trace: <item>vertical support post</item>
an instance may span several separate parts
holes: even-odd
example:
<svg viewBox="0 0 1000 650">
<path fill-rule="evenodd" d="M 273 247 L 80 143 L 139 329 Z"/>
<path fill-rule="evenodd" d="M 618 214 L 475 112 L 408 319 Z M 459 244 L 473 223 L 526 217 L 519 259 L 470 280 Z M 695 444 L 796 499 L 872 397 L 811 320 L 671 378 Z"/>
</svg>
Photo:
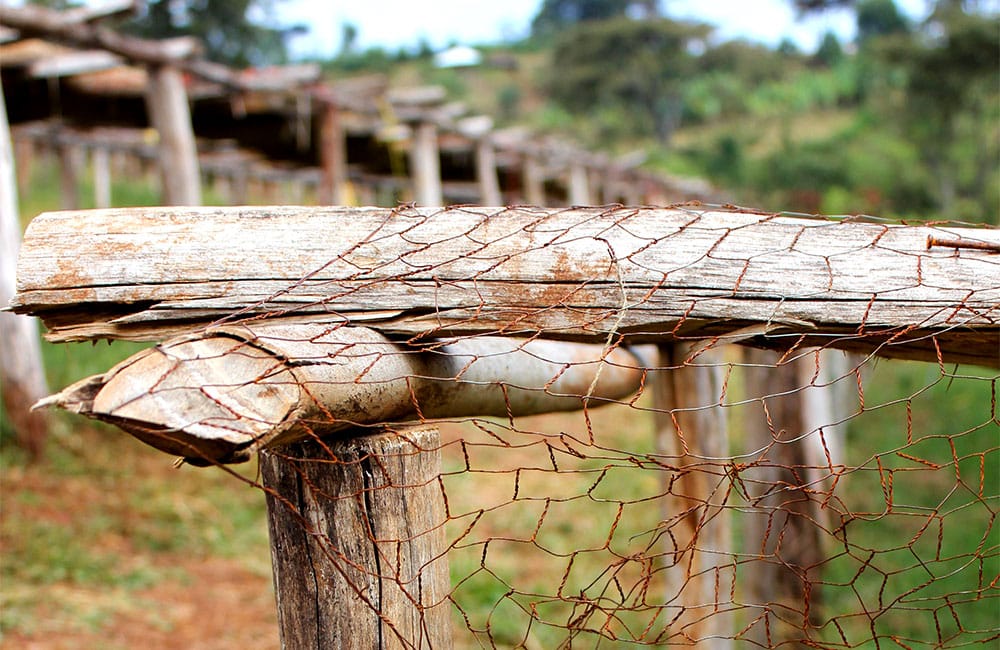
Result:
<svg viewBox="0 0 1000 650">
<path fill-rule="evenodd" d="M 321 109 L 320 140 L 320 160 L 322 173 L 318 199 L 321 205 L 344 205 L 346 200 L 345 191 L 347 180 L 347 153 L 346 136 L 341 122 L 339 108 L 332 102 L 324 102 Z"/>
<path fill-rule="evenodd" d="M 443 202 L 443 194 L 441 182 L 440 163 L 437 128 L 432 122 L 420 122 L 413 126 L 413 134 L 410 152 L 410 165 L 416 203 L 423 206 L 441 206 Z"/>
<path fill-rule="evenodd" d="M 151 124 L 159 134 L 159 161 L 164 205 L 201 205 L 201 191 L 197 152 L 187 97 L 181 72 L 174 67 L 166 65 L 148 67 L 149 80 L 146 100 Z"/>
<path fill-rule="evenodd" d="M 63 137 L 58 146 L 58 151 L 60 167 L 60 207 L 65 210 L 79 209 L 80 205 L 79 180 L 79 172 L 81 165 L 81 150 Z"/>
<path fill-rule="evenodd" d="M 29 410 L 30 405 L 48 394 L 42 361 L 36 319 L 0 311 L 0 394 L 6 411 L 20 443 L 34 460 L 40 457 L 48 426 L 47 417 L 41 412 Z M 0 92 L 0 306 L 6 306 L 15 293 L 15 274 L 21 236 L 13 154 L 4 98 Z"/>
<path fill-rule="evenodd" d="M 287 650 L 325 647 L 356 650 L 402 648 L 447 650 L 453 647 L 450 626 L 450 585 L 446 551 L 444 494 L 438 479 L 441 473 L 440 436 L 434 427 L 421 427 L 403 431 L 363 435 L 366 431 L 356 430 L 354 438 L 299 443 L 261 453 L 261 474 L 267 497 L 272 556 L 282 648 Z"/>
<path fill-rule="evenodd" d="M 544 178 L 540 162 L 534 154 L 528 153 L 524 155 L 523 168 L 524 201 L 529 205 L 540 206 L 545 206 Z"/>
<path fill-rule="evenodd" d="M 757 560 L 745 564 L 741 572 L 747 600 L 763 607 L 756 619 L 748 622 L 747 639 L 771 646 L 807 640 L 810 621 L 818 621 L 817 603 L 820 599 L 814 581 L 818 579 L 817 568 L 822 559 L 823 515 L 819 501 L 822 497 L 823 482 L 817 469 L 827 464 L 818 433 L 801 438 L 810 431 L 810 414 L 803 412 L 822 394 L 831 397 L 830 389 L 805 388 L 817 371 L 814 359 L 821 358 L 810 354 L 778 365 L 779 354 L 748 348 L 744 353 L 747 364 L 744 383 L 749 387 L 747 399 L 760 400 L 754 414 L 744 418 L 746 450 L 763 450 L 752 459 L 752 467 L 740 472 L 750 500 L 750 507 L 745 510 L 745 558 L 756 556 Z"/>
<path fill-rule="evenodd" d="M 30 183 L 33 170 L 33 164 L 35 149 L 35 145 L 30 137 L 21 137 L 13 142 L 13 146 L 15 151 L 14 158 L 14 163 L 16 166 L 17 190 L 22 193 L 27 191 Z"/>
<path fill-rule="evenodd" d="M 581 206 L 592 205 L 593 201 L 590 192 L 589 176 L 586 166 L 579 162 L 574 161 L 570 163 L 569 174 L 569 180 L 568 197 L 570 205 Z"/>
<path fill-rule="evenodd" d="M 672 629 L 679 631 L 678 643 L 689 643 L 712 649 L 732 647 L 729 638 L 735 632 L 732 617 L 726 613 L 735 576 L 735 564 L 731 550 L 729 513 L 726 507 L 729 496 L 729 481 L 724 470 L 724 460 L 729 454 L 729 432 L 724 412 L 718 403 L 722 395 L 722 354 L 717 350 L 699 350 L 685 344 L 661 345 L 659 351 L 661 369 L 653 374 L 658 453 L 666 464 L 678 467 L 677 471 L 664 475 L 665 496 L 662 502 L 664 525 L 670 529 L 661 536 L 665 541 L 665 601 L 671 604 Z"/>
<path fill-rule="evenodd" d="M 501 206 L 503 202 L 497 174 L 496 159 L 494 146 L 488 135 L 476 141 L 476 167 L 477 179 L 479 187 L 481 204 L 487 206 Z"/>
<path fill-rule="evenodd" d="M 108 150 L 99 146 L 92 149 L 91 156 L 91 162 L 93 171 L 94 191 L 94 200 L 96 208 L 109 208 L 111 205 L 111 187 L 110 158 Z"/>
</svg>

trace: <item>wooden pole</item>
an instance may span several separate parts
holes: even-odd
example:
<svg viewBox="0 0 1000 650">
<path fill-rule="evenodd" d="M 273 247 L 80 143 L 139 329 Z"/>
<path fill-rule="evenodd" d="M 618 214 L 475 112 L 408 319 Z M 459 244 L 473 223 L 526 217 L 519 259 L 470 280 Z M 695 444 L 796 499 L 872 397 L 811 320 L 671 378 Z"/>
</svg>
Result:
<svg viewBox="0 0 1000 650">
<path fill-rule="evenodd" d="M 148 66 L 149 82 L 147 92 L 147 106 L 152 126 L 157 130 L 159 137 L 160 170 L 164 205 L 201 205 L 201 191 L 197 152 L 186 91 L 182 74 L 177 68 L 169 65 Z"/>
<path fill-rule="evenodd" d="M 439 151 L 437 128 L 432 122 L 420 122 L 413 127 L 413 138 L 410 150 L 410 163 L 416 203 L 422 206 L 434 207 L 443 205 L 443 195 L 441 183 Z"/>
<path fill-rule="evenodd" d="M 581 163 L 575 161 L 570 164 L 569 173 L 569 177 L 568 200 L 570 205 L 581 206 L 592 205 L 594 202 L 591 195 L 589 174 L 586 167 Z"/>
<path fill-rule="evenodd" d="M 344 650 L 396 649 L 448 649 L 452 647 L 447 553 L 445 497 L 439 479 L 441 472 L 440 438 L 436 428 L 426 427 L 364 435 L 356 429 L 345 439 L 303 442 L 260 453 L 260 468 L 267 499 L 272 560 L 282 649 L 333 648 Z"/>
<path fill-rule="evenodd" d="M 805 410 L 818 399 L 817 389 L 802 380 L 803 375 L 816 376 L 818 356 L 807 352 L 802 358 L 778 364 L 780 355 L 766 350 L 745 350 L 745 384 L 748 388 L 747 398 L 760 400 L 754 416 L 743 418 L 745 451 L 760 450 L 751 460 L 752 466 L 741 472 L 741 482 L 751 500 L 743 512 L 745 546 L 742 550 L 746 558 L 757 556 L 753 562 L 746 562 L 741 572 L 743 597 L 752 605 L 761 608 L 749 623 L 746 638 L 770 647 L 809 640 L 809 623 L 819 624 L 819 566 L 823 559 L 824 514 L 820 506 L 824 484 L 820 471 L 828 462 L 819 431 L 812 431 L 807 423 L 810 416 Z M 819 424 L 830 424 L 836 420 L 832 417 Z M 830 417 L 833 409 L 824 409 Z"/>
<path fill-rule="evenodd" d="M 79 177 L 79 170 L 81 166 L 81 150 L 70 142 L 62 141 L 58 147 L 60 170 L 60 207 L 65 210 L 73 210 L 80 208 Z"/>
<path fill-rule="evenodd" d="M 476 141 L 476 171 L 482 205 L 489 206 L 501 206 L 503 201 L 497 174 L 496 159 L 494 146 L 488 135 Z"/>
<path fill-rule="evenodd" d="M 347 181 L 347 159 L 346 136 L 341 123 L 339 107 L 332 103 L 324 103 L 321 110 L 320 158 L 322 173 L 318 200 L 320 204 L 333 205 L 344 205 L 346 200 L 345 192 Z"/>
<path fill-rule="evenodd" d="M 735 633 L 733 618 L 725 612 L 731 608 L 731 590 L 735 576 L 727 503 L 729 499 L 728 480 L 723 465 L 729 456 L 729 435 L 725 414 L 718 404 L 722 394 L 722 355 L 716 350 L 703 350 L 686 344 L 660 345 L 660 370 L 652 374 L 658 451 L 664 463 L 679 468 L 674 472 L 664 472 L 663 526 L 670 532 L 663 535 L 664 551 L 665 602 L 669 604 L 673 642 L 714 649 L 731 647 L 730 637 Z"/>
<path fill-rule="evenodd" d="M 91 159 L 93 171 L 95 207 L 99 208 L 107 208 L 111 206 L 111 182 L 109 154 L 108 150 L 102 147 L 96 147 L 92 149 Z"/>
<path fill-rule="evenodd" d="M 0 392 L 5 410 L 20 443 L 34 460 L 41 455 L 48 426 L 47 417 L 41 413 L 29 411 L 29 406 L 48 393 L 42 360 L 36 319 L 20 318 L 8 312 L 0 311 Z M 0 92 L 0 308 L 6 307 L 15 292 L 15 274 L 21 236 L 14 162 L 4 98 Z"/>
<path fill-rule="evenodd" d="M 524 201 L 529 205 L 543 206 L 546 205 L 544 186 L 544 176 L 540 162 L 536 156 L 529 153 L 524 156 L 522 173 L 523 177 L 524 193 Z"/>
</svg>

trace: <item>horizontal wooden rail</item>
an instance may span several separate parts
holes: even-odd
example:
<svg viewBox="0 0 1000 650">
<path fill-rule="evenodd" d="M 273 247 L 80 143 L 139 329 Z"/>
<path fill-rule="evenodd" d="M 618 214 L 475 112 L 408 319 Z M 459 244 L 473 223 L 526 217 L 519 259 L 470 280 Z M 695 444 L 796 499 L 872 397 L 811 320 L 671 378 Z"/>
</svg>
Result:
<svg viewBox="0 0 1000 650">
<path fill-rule="evenodd" d="M 471 416 L 518 416 L 579 409 L 626 397 L 640 389 L 643 373 L 638 360 L 625 350 L 545 340 L 530 341 L 484 337 L 414 346 L 400 345 L 367 328 L 327 326 L 301 323 L 222 327 L 170 341 L 138 353 L 103 374 L 84 379 L 42 402 L 112 423 L 158 449 L 188 458 L 192 464 L 246 461 L 260 449 L 321 437 L 382 423 Z"/>
<path fill-rule="evenodd" d="M 471 334 L 529 335 L 594 342 L 618 333 L 634 342 L 721 337 L 764 347 L 831 346 L 884 356 L 1000 365 L 1000 256 L 988 248 L 1000 242 L 1000 229 L 935 225 L 913 226 L 858 219 L 803 218 L 690 205 L 667 208 L 305 208 L 301 207 L 149 208 L 49 213 L 36 218 L 28 228 L 20 257 L 14 311 L 41 316 L 55 341 L 107 338 L 161 340 L 216 321 L 262 316 L 364 324 L 390 336 L 431 337 Z M 927 245 L 951 240 L 984 243 L 983 248 Z"/>
</svg>

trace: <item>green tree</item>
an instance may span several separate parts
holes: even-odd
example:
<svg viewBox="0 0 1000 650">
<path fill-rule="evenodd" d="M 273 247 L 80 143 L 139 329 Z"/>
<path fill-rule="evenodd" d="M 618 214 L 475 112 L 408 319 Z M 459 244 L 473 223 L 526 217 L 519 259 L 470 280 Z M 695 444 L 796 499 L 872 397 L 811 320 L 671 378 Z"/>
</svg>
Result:
<svg viewBox="0 0 1000 650">
<path fill-rule="evenodd" d="M 547 78 L 548 91 L 555 102 L 571 113 L 579 115 L 593 115 L 599 112 L 615 118 L 620 135 L 655 135 L 665 143 L 678 124 L 682 111 L 681 97 L 684 81 L 692 76 L 696 69 L 695 57 L 688 52 L 692 41 L 705 38 L 711 29 L 705 25 L 675 22 L 667 19 L 638 20 L 622 17 L 611 20 L 582 23 L 560 35 L 555 45 Z"/>
<path fill-rule="evenodd" d="M 839 40 L 832 31 L 827 31 L 821 41 L 813 58 L 818 63 L 832 68 L 844 58 L 844 52 Z"/>
<path fill-rule="evenodd" d="M 238 66 L 280 63 L 287 59 L 286 39 L 304 30 L 302 26 L 283 28 L 273 26 L 275 5 L 283 0 L 149 0 L 144 12 L 124 26 L 126 31 L 150 38 L 164 38 L 186 35 L 199 37 L 205 43 L 207 59 Z"/>
<path fill-rule="evenodd" d="M 890 34 L 907 33 L 910 29 L 907 19 L 901 14 L 893 0 L 862 0 L 857 3 L 856 10 L 857 39 L 862 44 L 874 37 L 885 36 Z"/>
<path fill-rule="evenodd" d="M 532 36 L 547 36 L 556 33 L 560 30 L 583 22 L 607 20 L 633 14 L 648 18 L 658 15 L 656 0 L 545 0 L 532 22 Z"/>
</svg>

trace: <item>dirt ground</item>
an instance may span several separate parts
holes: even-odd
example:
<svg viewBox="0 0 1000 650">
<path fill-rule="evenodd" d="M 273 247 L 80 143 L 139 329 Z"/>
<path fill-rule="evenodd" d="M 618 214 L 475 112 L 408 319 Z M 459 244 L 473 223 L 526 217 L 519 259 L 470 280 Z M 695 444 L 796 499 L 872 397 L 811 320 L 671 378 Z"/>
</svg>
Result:
<svg viewBox="0 0 1000 650">
<path fill-rule="evenodd" d="M 191 578 L 165 581 L 152 587 L 129 594 L 131 602 L 120 612 L 107 619 L 96 629 L 46 630 L 44 624 L 30 634 L 18 631 L 4 635 L 1 648 L 32 650 L 127 649 L 198 650 L 264 649 L 278 647 L 277 626 L 273 597 L 269 580 L 246 570 L 235 561 L 214 559 L 193 560 L 176 557 L 168 559 L 172 567 L 181 569 Z M 79 590 L 78 598 L 88 598 L 88 590 Z M 44 618 L 44 608 L 37 613 Z"/>
</svg>

